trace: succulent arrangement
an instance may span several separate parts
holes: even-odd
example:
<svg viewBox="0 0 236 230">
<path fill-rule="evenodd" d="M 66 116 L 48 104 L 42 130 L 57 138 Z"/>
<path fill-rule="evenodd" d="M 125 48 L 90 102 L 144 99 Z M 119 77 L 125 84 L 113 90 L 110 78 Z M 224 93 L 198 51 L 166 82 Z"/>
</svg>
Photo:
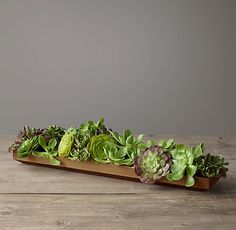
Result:
<svg viewBox="0 0 236 230">
<path fill-rule="evenodd" d="M 79 128 L 73 127 L 66 129 L 54 125 L 44 129 L 29 128 L 28 126 L 23 127 L 19 133 L 16 140 L 9 148 L 9 152 L 15 152 L 19 158 L 24 158 L 30 156 L 38 157 L 48 159 L 52 165 L 60 165 L 61 158 L 67 158 L 73 161 L 92 161 L 100 163 L 122 165 L 133 168 L 142 183 L 152 184 L 157 182 L 162 178 L 166 178 L 170 181 L 176 181 L 186 177 L 185 187 L 190 187 L 194 185 L 196 176 L 208 178 L 213 178 L 221 176 L 225 177 L 228 170 L 227 167 L 229 163 L 219 156 L 210 154 L 204 155 L 205 150 L 203 143 L 192 147 L 182 144 L 177 144 L 173 139 L 156 141 L 152 140 L 144 141 L 144 135 L 142 134 L 135 136 L 131 130 L 127 129 L 122 134 L 106 128 L 103 117 L 98 122 L 90 121 L 81 124 Z"/>
</svg>

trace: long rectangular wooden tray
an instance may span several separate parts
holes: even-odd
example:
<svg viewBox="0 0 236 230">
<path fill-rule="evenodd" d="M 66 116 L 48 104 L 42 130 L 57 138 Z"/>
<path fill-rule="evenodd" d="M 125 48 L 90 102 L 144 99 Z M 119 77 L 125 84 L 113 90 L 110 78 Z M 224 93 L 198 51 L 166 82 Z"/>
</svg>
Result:
<svg viewBox="0 0 236 230">
<path fill-rule="evenodd" d="M 13 159 L 24 163 L 43 166 L 69 170 L 79 171 L 79 172 L 92 174 L 118 178 L 130 180 L 139 181 L 139 179 L 135 173 L 133 167 L 124 166 L 120 166 L 112 164 L 106 164 L 98 163 L 90 161 L 73 161 L 69 159 L 57 157 L 61 162 L 59 166 L 52 165 L 49 160 L 32 156 L 24 158 L 19 158 L 16 153 L 13 153 Z M 195 184 L 190 188 L 197 190 L 208 190 L 218 181 L 220 177 L 210 179 L 201 177 L 195 177 Z M 184 178 L 178 181 L 169 181 L 165 178 L 161 178 L 156 184 L 165 185 L 176 186 L 181 187 L 185 187 L 186 176 Z"/>
</svg>

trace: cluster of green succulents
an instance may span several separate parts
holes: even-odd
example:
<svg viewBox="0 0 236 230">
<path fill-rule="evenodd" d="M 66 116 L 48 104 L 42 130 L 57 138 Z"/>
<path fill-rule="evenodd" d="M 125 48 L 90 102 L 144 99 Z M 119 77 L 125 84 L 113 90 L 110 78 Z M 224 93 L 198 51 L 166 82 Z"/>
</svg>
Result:
<svg viewBox="0 0 236 230">
<path fill-rule="evenodd" d="M 46 141 L 49 142 L 51 138 L 52 139 L 56 139 L 58 144 L 65 132 L 65 129 L 61 127 L 54 125 L 49 127 L 45 129 L 33 128 L 28 127 L 30 126 L 24 126 L 20 131 L 17 136 L 17 140 L 8 148 L 9 152 L 17 151 L 23 145 L 28 148 L 29 148 L 30 143 L 29 140 L 32 140 L 32 142 L 35 142 L 36 137 L 41 136 L 45 137 Z M 37 147 L 36 145 L 35 148 Z"/>
<path fill-rule="evenodd" d="M 182 144 L 176 144 L 174 140 L 170 139 L 171 140 L 163 140 L 159 141 L 158 145 L 154 145 L 148 148 L 135 159 L 135 172 L 139 177 L 142 182 L 147 183 L 154 183 L 158 181 L 161 177 L 166 177 L 170 181 L 175 181 L 180 180 L 186 175 L 185 186 L 190 187 L 194 185 L 195 181 L 194 176 L 197 175 L 208 178 L 217 177 L 221 175 L 226 177 L 226 172 L 229 170 L 225 167 L 230 163 L 224 161 L 220 156 L 207 154 L 203 156 L 204 148 L 203 142 L 193 147 Z"/>
<path fill-rule="evenodd" d="M 142 140 L 144 135 L 139 135 L 136 139 L 131 130 L 125 130 L 123 134 L 119 134 L 110 130 L 107 134 L 101 134 L 92 136 L 89 141 L 87 147 L 88 151 L 91 155 L 91 158 L 96 161 L 102 163 L 111 163 L 121 165 L 125 165 L 130 166 L 134 164 L 134 158 L 140 154 L 142 149 L 146 147 Z"/>
<path fill-rule="evenodd" d="M 56 139 L 57 143 L 57 145 L 58 145 L 62 137 L 65 133 L 65 129 L 59 126 L 53 125 L 51 126 L 50 126 L 46 129 L 45 130 L 43 137 L 44 136 L 46 140 L 47 143 L 50 139 Z"/>
<path fill-rule="evenodd" d="M 171 167 L 171 171 L 172 172 L 167 175 L 167 179 L 172 180 L 178 180 L 182 179 L 185 174 L 187 177 L 186 182 L 186 186 L 189 187 L 193 185 L 194 185 L 195 181 L 194 176 L 196 173 L 197 167 L 193 163 L 194 159 L 196 159 L 202 155 L 203 151 L 203 146 L 202 144 L 198 145 L 195 147 L 191 147 L 181 144 L 177 144 L 176 146 L 175 144 L 171 150 L 171 154 L 173 159 L 173 163 Z"/>
<path fill-rule="evenodd" d="M 81 124 L 79 128 L 75 134 L 74 140 L 73 147 L 70 153 L 69 159 L 74 160 L 87 160 L 89 159 L 91 154 L 89 152 L 87 147 L 90 140 L 93 136 L 96 136 L 102 134 L 106 134 L 109 132 L 108 131 L 105 126 L 103 117 L 97 121 L 99 122 L 90 121 L 88 121 L 86 122 Z"/>
<path fill-rule="evenodd" d="M 9 152 L 17 151 L 21 146 L 22 149 L 22 145 L 24 145 L 24 149 L 31 148 L 29 147 L 30 143 L 29 140 L 30 140 L 34 137 L 40 135 L 44 135 L 45 131 L 45 129 L 41 129 L 29 128 L 29 126 L 24 126 L 20 131 L 17 136 L 17 140 L 8 148 Z M 25 152 L 27 152 L 26 150 Z M 26 141 L 28 142 L 25 142 Z"/>
<path fill-rule="evenodd" d="M 98 122 L 90 121 L 81 124 L 79 128 L 73 127 L 66 129 L 54 125 L 44 129 L 37 129 L 26 126 L 20 131 L 15 142 L 9 148 L 9 152 L 15 152 L 18 156 L 23 158 L 31 155 L 47 159 L 54 165 L 60 165 L 60 158 L 67 158 L 74 161 L 78 160 L 83 161 L 88 160 L 100 163 L 123 165 L 134 167 L 135 172 L 142 182 L 150 184 L 155 183 L 162 178 L 166 177 L 169 181 L 180 180 L 186 176 L 185 186 L 190 187 L 194 185 L 195 181 L 194 176 L 198 176 L 210 178 L 217 177 L 221 175 L 226 176 L 228 162 L 219 156 L 210 154 L 204 155 L 204 145 L 201 143 L 193 147 L 187 146 L 183 144 L 176 144 L 173 139 L 167 140 L 160 140 L 158 143 L 153 140 L 143 141 L 144 135 L 142 134 L 135 136 L 131 130 L 127 129 L 121 134 L 106 128 L 103 117 Z"/>
<path fill-rule="evenodd" d="M 225 167 L 229 165 L 229 163 L 224 161 L 226 160 L 225 159 L 220 157 L 220 156 L 211 155 L 209 152 L 207 155 L 201 156 L 196 159 L 195 162 L 194 162 L 197 168 L 197 173 L 202 176 L 205 177 L 211 178 L 216 177 L 220 174 L 224 177 L 225 177 L 228 170 L 229 169 Z"/>
</svg>

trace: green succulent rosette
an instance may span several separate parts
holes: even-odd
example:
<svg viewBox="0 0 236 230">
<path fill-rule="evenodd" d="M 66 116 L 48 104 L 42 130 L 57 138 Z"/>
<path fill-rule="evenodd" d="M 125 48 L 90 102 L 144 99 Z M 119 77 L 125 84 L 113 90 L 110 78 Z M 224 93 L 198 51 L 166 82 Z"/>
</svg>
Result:
<svg viewBox="0 0 236 230">
<path fill-rule="evenodd" d="M 31 138 L 30 138 L 23 141 L 17 150 L 17 154 L 18 156 L 23 158 L 28 156 L 29 155 L 35 150 L 36 150 L 39 144 L 38 143 L 38 137 L 36 136 Z"/>
<path fill-rule="evenodd" d="M 99 134 L 101 135 L 96 135 L 90 138 L 87 148 L 90 153 L 92 158 L 96 161 L 102 163 L 110 163 L 111 161 L 108 153 L 116 148 L 115 141 L 112 137 L 106 134 Z"/>
<path fill-rule="evenodd" d="M 227 162 L 225 162 L 225 159 L 220 157 L 221 156 L 213 155 L 212 155 L 208 153 L 207 155 L 201 156 L 196 159 L 195 162 L 197 169 L 197 173 L 201 176 L 209 178 L 212 178 L 217 177 L 221 175 L 225 177 L 228 170 L 227 166 L 230 164 Z"/>
</svg>

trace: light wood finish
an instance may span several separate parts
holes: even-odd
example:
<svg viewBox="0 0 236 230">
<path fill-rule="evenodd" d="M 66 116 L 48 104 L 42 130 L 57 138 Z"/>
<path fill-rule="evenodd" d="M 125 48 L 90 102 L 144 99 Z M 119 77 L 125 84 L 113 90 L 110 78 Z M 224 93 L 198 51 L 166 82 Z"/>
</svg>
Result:
<svg viewBox="0 0 236 230">
<path fill-rule="evenodd" d="M 223 156 L 230 162 L 228 178 L 220 180 L 210 192 L 202 192 L 155 185 L 145 185 L 140 183 L 67 171 L 22 164 L 13 160 L 12 155 L 7 153 L 7 149 L 15 137 L 5 136 L 0 136 L 0 230 L 16 230 L 77 229 L 197 229 L 235 229 L 236 221 L 236 137 L 213 137 L 187 136 L 177 137 L 169 135 L 150 138 L 155 139 L 175 137 L 178 142 L 189 144 L 196 144 L 202 141 L 206 143 L 206 147 L 209 152 L 218 153 Z"/>
</svg>

